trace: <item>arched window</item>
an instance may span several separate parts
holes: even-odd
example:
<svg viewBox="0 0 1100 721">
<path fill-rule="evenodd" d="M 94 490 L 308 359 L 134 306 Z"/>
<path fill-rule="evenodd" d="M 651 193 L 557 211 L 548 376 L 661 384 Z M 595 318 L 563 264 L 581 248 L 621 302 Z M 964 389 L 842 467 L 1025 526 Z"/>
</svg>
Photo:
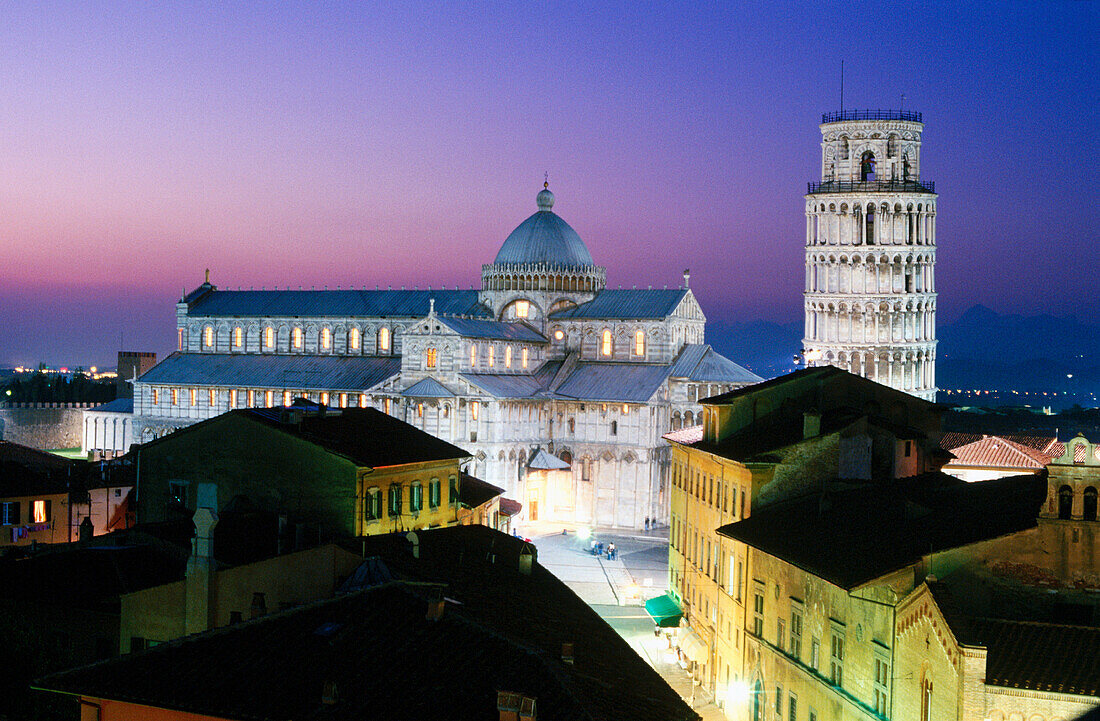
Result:
<svg viewBox="0 0 1100 721">
<path fill-rule="evenodd" d="M 233 329 L 233 346 L 236 348 L 240 348 L 243 344 L 243 331 L 242 327 L 238 326 Z"/>
<path fill-rule="evenodd" d="M 264 329 L 264 348 L 270 349 L 274 347 L 275 342 L 274 331 L 274 327 L 269 326 Z"/>
<path fill-rule="evenodd" d="M 1059 519 L 1070 519 L 1072 516 L 1073 490 L 1069 485 L 1062 485 L 1058 492 L 1058 515 Z"/>
<path fill-rule="evenodd" d="M 301 349 L 303 344 L 303 333 L 302 328 L 297 326 L 293 328 L 292 335 L 292 344 L 293 348 L 297 349 Z"/>
<path fill-rule="evenodd" d="M 470 367 L 476 367 L 477 355 L 477 344 L 471 342 L 469 352 L 470 350 Z"/>
<path fill-rule="evenodd" d="M 693 412 L 689 410 L 685 412 L 684 417 L 684 427 L 690 427 L 694 425 L 694 417 Z"/>
<path fill-rule="evenodd" d="M 931 678 L 923 677 L 921 681 L 920 706 L 920 721 L 931 721 L 932 717 L 931 712 L 933 685 Z"/>
<path fill-rule="evenodd" d="M 893 134 L 888 136 L 887 147 L 887 157 L 892 158 L 897 156 L 897 136 Z"/>
<path fill-rule="evenodd" d="M 358 328 L 354 327 L 348 331 L 348 349 L 358 351 L 360 347 L 360 332 Z"/>
<path fill-rule="evenodd" d="M 602 334 L 601 349 L 601 355 L 610 357 L 612 354 L 612 334 L 609 329 L 605 329 Z"/>
<path fill-rule="evenodd" d="M 495 366 L 495 346 L 491 345 L 488 348 L 488 365 L 490 368 Z"/>
<path fill-rule="evenodd" d="M 875 175 L 876 163 L 874 155 L 870 150 L 862 154 L 860 165 L 860 177 L 861 181 L 873 181 L 876 179 Z"/>
<path fill-rule="evenodd" d="M 645 356 L 645 334 L 643 330 L 638 330 L 635 334 L 634 352 L 636 356 Z"/>
<path fill-rule="evenodd" d="M 332 341 L 332 334 L 330 328 L 322 328 L 320 338 L 322 349 L 327 350 L 331 349 Z"/>
<path fill-rule="evenodd" d="M 512 346 L 505 346 L 505 368 L 511 368 L 512 362 Z"/>
<path fill-rule="evenodd" d="M 868 206 L 865 216 L 866 232 L 865 232 L 867 244 L 872 245 L 875 243 L 874 234 L 875 236 L 875 210 L 874 206 Z"/>
<path fill-rule="evenodd" d="M 433 369 L 437 367 L 437 348 L 428 348 L 425 352 L 425 369 Z"/>
<path fill-rule="evenodd" d="M 1087 521 L 1094 521 L 1098 520 L 1098 491 L 1096 487 L 1091 486 L 1084 489 L 1083 508 L 1083 519 Z"/>
<path fill-rule="evenodd" d="M 530 305 L 528 301 L 524 300 L 520 300 L 515 302 L 515 317 L 520 318 L 527 318 L 529 315 L 529 309 Z"/>
<path fill-rule="evenodd" d="M 390 350 L 390 332 L 387 327 L 383 327 L 378 330 L 377 337 L 377 344 L 378 352 L 383 353 L 388 353 Z"/>
<path fill-rule="evenodd" d="M 212 326 L 205 326 L 203 333 L 203 343 L 204 347 L 208 348 L 212 348 L 214 345 L 214 330 Z"/>
<path fill-rule="evenodd" d="M 842 137 L 840 140 L 840 158 L 844 160 L 849 159 L 849 143 L 847 137 Z"/>
<path fill-rule="evenodd" d="M 568 450 L 564 450 L 559 454 L 559 458 L 564 462 L 568 464 L 572 465 L 573 459 L 572 454 Z"/>
<path fill-rule="evenodd" d="M 521 365 L 524 369 L 528 368 L 529 358 L 529 351 L 527 347 L 523 347 L 521 350 Z"/>
</svg>

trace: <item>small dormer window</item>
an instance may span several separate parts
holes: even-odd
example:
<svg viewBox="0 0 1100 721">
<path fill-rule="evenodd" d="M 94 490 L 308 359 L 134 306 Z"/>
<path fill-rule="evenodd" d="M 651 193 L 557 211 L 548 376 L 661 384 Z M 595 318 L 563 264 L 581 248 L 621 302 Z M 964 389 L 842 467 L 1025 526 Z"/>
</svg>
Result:
<svg viewBox="0 0 1100 721">
<path fill-rule="evenodd" d="M 520 300 L 515 302 L 515 316 L 518 318 L 528 318 L 529 314 L 529 302 L 525 300 Z"/>
</svg>

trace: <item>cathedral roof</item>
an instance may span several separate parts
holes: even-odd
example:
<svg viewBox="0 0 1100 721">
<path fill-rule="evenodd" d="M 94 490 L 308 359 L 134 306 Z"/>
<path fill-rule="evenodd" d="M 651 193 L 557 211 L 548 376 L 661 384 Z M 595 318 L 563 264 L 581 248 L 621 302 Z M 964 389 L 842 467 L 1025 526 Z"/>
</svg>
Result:
<svg viewBox="0 0 1100 721">
<path fill-rule="evenodd" d="M 215 290 L 200 296 L 190 303 L 189 314 L 198 317 L 227 316 L 400 317 L 421 318 L 428 315 L 433 299 L 437 314 L 491 317 L 489 310 L 479 303 L 477 290 L 350 290 L 249 290 L 245 291 Z"/>
<path fill-rule="evenodd" d="M 689 291 L 682 289 L 603 289 L 592 300 L 570 309 L 551 313 L 550 318 L 574 319 L 601 318 L 628 319 L 661 319 L 669 317 Z"/>
<path fill-rule="evenodd" d="M 176 352 L 140 377 L 140 382 L 149 384 L 227 386 L 281 389 L 288 388 L 358 391 L 369 389 L 400 373 L 402 359 L 398 356 L 275 355 L 188 353 Z"/>
<path fill-rule="evenodd" d="M 552 211 L 555 196 L 547 189 L 543 189 L 537 196 L 538 211 L 526 219 L 508 236 L 494 260 L 494 264 L 542 264 L 569 267 L 595 266 L 590 253 L 578 234 L 568 223 Z"/>
<path fill-rule="evenodd" d="M 447 398 L 452 398 L 456 395 L 433 378 L 428 377 L 421 380 L 402 391 L 402 395 L 408 397 Z"/>
<path fill-rule="evenodd" d="M 764 381 L 761 377 L 716 352 L 709 344 L 686 344 L 669 371 L 669 377 L 684 378 L 699 382 L 730 383 L 747 383 L 754 384 Z"/>
<path fill-rule="evenodd" d="M 440 322 L 463 337 L 523 341 L 539 343 L 548 343 L 548 339 L 526 323 L 520 322 L 505 322 L 480 319 L 449 317 L 438 317 Z"/>
</svg>

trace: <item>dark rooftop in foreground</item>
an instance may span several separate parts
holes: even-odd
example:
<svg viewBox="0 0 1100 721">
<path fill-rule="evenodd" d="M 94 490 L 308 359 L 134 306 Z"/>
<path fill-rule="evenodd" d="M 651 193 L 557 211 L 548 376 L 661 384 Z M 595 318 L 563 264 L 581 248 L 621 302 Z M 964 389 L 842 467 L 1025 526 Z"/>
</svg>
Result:
<svg viewBox="0 0 1100 721">
<path fill-rule="evenodd" d="M 38 688 L 238 719 L 472 719 L 497 718 L 497 691 L 508 691 L 535 698 L 540 719 L 693 719 L 697 716 L 625 641 L 558 579 L 534 562 L 529 576 L 519 572 L 520 553 L 531 546 L 518 539 L 478 525 L 416 532 L 417 559 L 406 533 L 350 539 L 347 548 L 363 555 L 366 571 L 355 576 L 361 589 L 331 600 L 175 641 L 145 651 L 40 679 Z M 443 598 L 443 617 L 434 621 L 426 619 L 431 598 Z M 321 703 L 325 682 L 335 682 L 338 697 L 334 704 Z M 572 664 L 562 660 L 562 643 L 574 643 Z"/>
<path fill-rule="evenodd" d="M 1046 474 L 1010 477 L 970 484 L 940 473 L 929 473 L 909 478 L 862 484 L 824 493 L 816 493 L 763 508 L 742 521 L 719 527 L 718 534 L 744 542 L 849 591 L 918 561 L 931 550 L 937 552 L 1033 528 L 1046 494 Z"/>
</svg>

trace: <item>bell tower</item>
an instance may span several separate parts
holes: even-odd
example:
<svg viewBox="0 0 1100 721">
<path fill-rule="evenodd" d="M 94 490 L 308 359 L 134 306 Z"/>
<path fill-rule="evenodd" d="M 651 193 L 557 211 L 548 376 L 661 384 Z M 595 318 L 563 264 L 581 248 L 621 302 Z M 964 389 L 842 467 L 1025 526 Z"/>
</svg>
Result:
<svg viewBox="0 0 1100 721">
<path fill-rule="evenodd" d="M 936 198 L 934 183 L 921 179 L 922 113 L 911 111 L 849 110 L 821 115 L 821 182 L 809 182 L 806 195 L 805 318 L 803 353 L 807 366 L 832 365 L 930 401 L 935 399 L 936 301 L 935 282 Z"/>
</svg>

